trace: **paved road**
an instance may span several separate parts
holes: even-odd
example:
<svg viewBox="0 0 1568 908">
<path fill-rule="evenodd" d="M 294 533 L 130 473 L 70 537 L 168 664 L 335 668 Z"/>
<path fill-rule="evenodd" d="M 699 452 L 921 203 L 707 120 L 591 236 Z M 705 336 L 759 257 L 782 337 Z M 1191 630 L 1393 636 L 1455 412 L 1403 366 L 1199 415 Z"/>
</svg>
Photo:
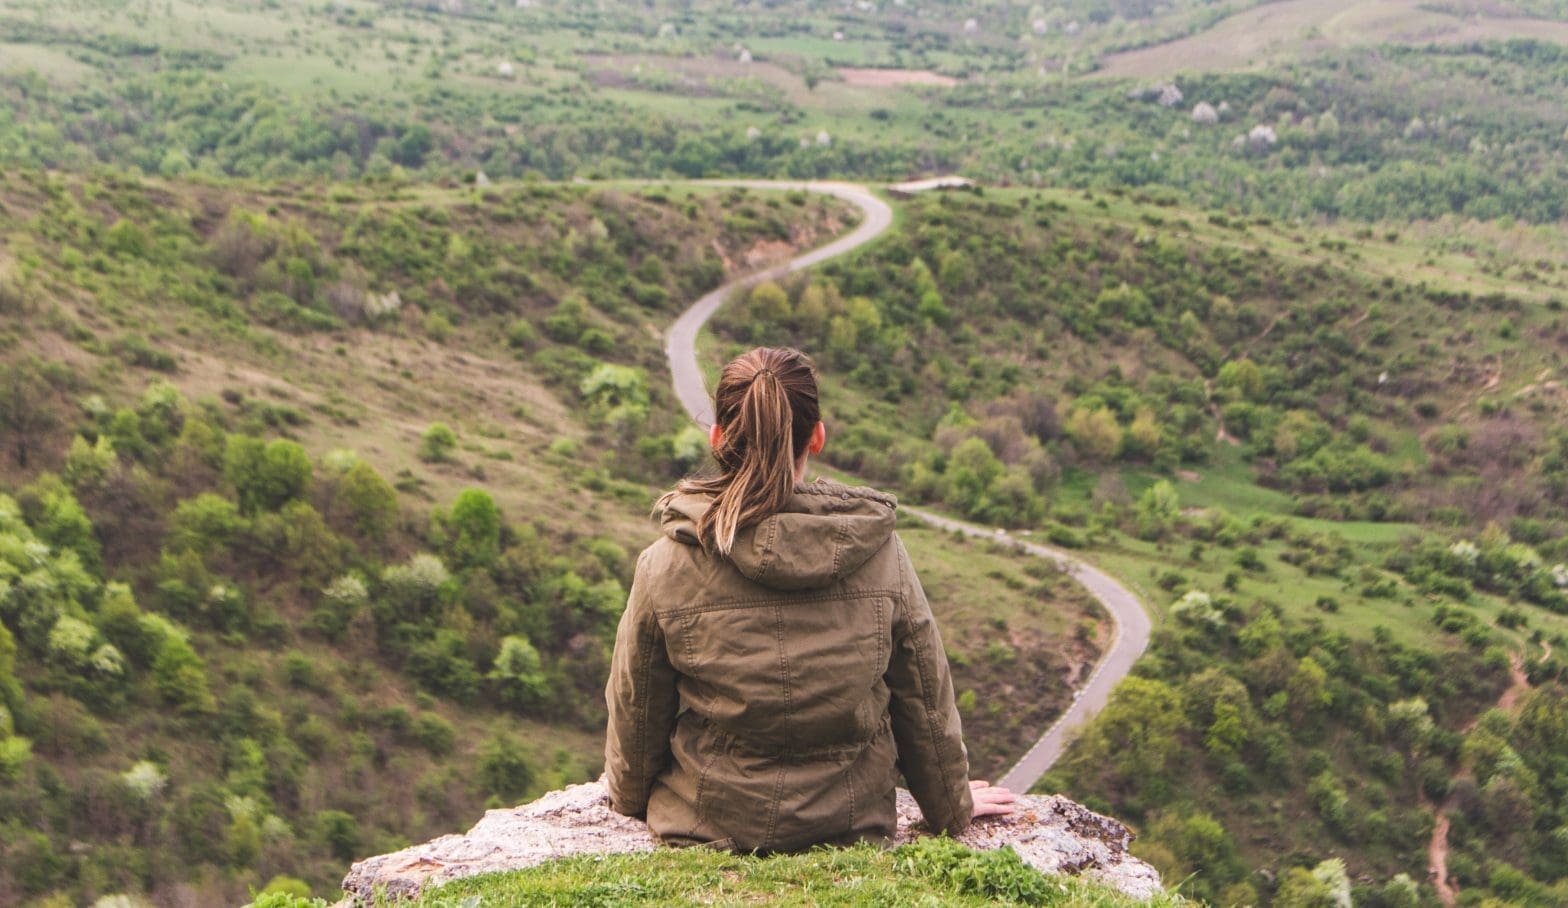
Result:
<svg viewBox="0 0 1568 908">
<path fill-rule="evenodd" d="M 1135 595 L 1105 573 L 1061 550 L 1000 535 L 994 530 L 947 518 L 925 510 L 904 506 L 905 512 L 939 529 L 1011 543 L 1032 555 L 1055 559 L 1102 603 L 1114 620 L 1115 632 L 1106 653 L 1069 708 L 998 783 L 1016 791 L 1027 791 L 1060 756 L 1071 733 L 1103 708 L 1113 687 L 1127 674 L 1148 643 L 1152 623 Z M 776 267 L 729 282 L 699 299 L 680 316 L 666 336 L 666 350 L 677 396 L 685 410 L 700 425 L 707 428 L 713 421 L 712 402 L 696 354 L 696 337 L 704 324 L 736 290 L 807 267 L 851 250 L 877 237 L 893 223 L 891 207 L 859 185 L 823 182 L 799 183 L 763 181 L 700 181 L 706 184 L 764 189 L 791 189 L 830 194 L 858 206 L 864 214 L 861 224 L 845 236 Z"/>
</svg>

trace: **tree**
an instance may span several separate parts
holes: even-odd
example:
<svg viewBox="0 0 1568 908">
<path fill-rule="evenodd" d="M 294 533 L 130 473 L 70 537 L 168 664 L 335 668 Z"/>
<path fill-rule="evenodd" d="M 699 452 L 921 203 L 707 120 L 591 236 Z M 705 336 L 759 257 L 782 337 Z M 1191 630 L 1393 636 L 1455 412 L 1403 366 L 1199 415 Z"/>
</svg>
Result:
<svg viewBox="0 0 1568 908">
<path fill-rule="evenodd" d="M 1217 378 L 1220 387 L 1237 393 L 1243 400 L 1255 402 L 1261 398 L 1264 387 L 1263 373 L 1259 366 L 1248 358 L 1226 362 L 1219 371 Z"/>
<path fill-rule="evenodd" d="M 981 506 L 986 492 L 992 482 L 1002 475 L 1004 467 L 982 438 L 971 437 L 957 445 L 950 456 L 946 474 L 949 486 L 949 500 L 967 513 L 975 514 Z"/>
<path fill-rule="evenodd" d="M 540 704 L 549 695 L 549 683 L 542 669 L 541 659 L 537 650 L 526 636 L 511 635 L 502 639 L 500 650 L 487 677 L 495 684 L 503 701 L 526 708 Z"/>
<path fill-rule="evenodd" d="M 165 539 L 165 549 L 172 552 L 193 551 L 203 555 L 222 548 L 246 527 L 247 521 L 240 515 L 238 507 L 232 501 L 210 492 L 204 492 L 194 498 L 179 502 L 169 519 L 169 526 Z"/>
<path fill-rule="evenodd" d="M 459 493 L 452 506 L 448 520 L 455 537 L 451 542 L 451 549 L 456 564 L 461 567 L 493 565 L 499 552 L 501 527 L 501 515 L 492 497 L 482 489 L 468 488 Z"/>
<path fill-rule="evenodd" d="M 633 367 L 606 363 L 598 366 L 581 383 L 580 390 L 588 404 L 592 415 L 598 420 L 614 428 L 617 432 L 626 433 L 641 425 L 647 418 L 650 400 L 646 376 L 643 370 Z"/>
<path fill-rule="evenodd" d="M 309 457 L 299 444 L 283 439 L 276 439 L 267 444 L 252 436 L 230 435 L 226 442 L 224 460 L 224 476 L 235 489 L 243 513 L 253 514 L 260 510 L 274 510 L 305 495 L 311 483 L 313 468 Z"/>
<path fill-rule="evenodd" d="M 1120 453 L 1123 434 L 1114 414 L 1106 406 L 1092 409 L 1075 408 L 1069 415 L 1064 428 L 1079 452 L 1086 460 L 1103 465 L 1114 461 Z"/>
<path fill-rule="evenodd" d="M 524 753 L 521 743 L 512 735 L 498 734 L 485 742 L 481 747 L 479 768 L 482 790 L 504 802 L 515 803 L 523 798 L 534 783 L 534 769 Z"/>
<path fill-rule="evenodd" d="M 1180 734 L 1185 727 L 1184 711 L 1180 692 L 1163 681 L 1130 675 L 1118 684 L 1107 706 L 1068 755 L 1069 768 L 1081 778 L 1105 777 L 1109 787 L 1138 798 L 1144 803 L 1157 803 L 1168 795 L 1169 780 L 1166 774 L 1171 762 L 1182 750 Z"/>
<path fill-rule="evenodd" d="M 1300 659 L 1286 686 L 1291 708 L 1299 717 L 1314 713 L 1327 708 L 1334 700 L 1327 683 L 1327 674 L 1320 664 L 1310 656 L 1305 656 Z"/>
<path fill-rule="evenodd" d="M 353 531 L 366 538 L 374 540 L 383 540 L 392 528 L 398 512 L 396 490 L 367 462 L 359 459 L 336 480 L 334 503 Z"/>
<path fill-rule="evenodd" d="M 354 858 L 359 848 L 359 831 L 357 822 L 351 814 L 337 810 L 322 810 L 315 815 L 316 836 L 328 847 L 335 858 L 340 861 L 348 861 Z"/>
<path fill-rule="evenodd" d="M 758 324 L 773 327 L 781 325 L 790 317 L 790 303 L 786 291 L 775 282 L 768 279 L 756 285 L 750 292 L 748 302 L 748 312 L 751 320 Z"/>
<path fill-rule="evenodd" d="M 1140 497 L 1136 505 L 1136 513 L 1139 537 L 1146 539 L 1159 539 L 1169 534 L 1180 516 L 1180 505 L 1177 493 L 1171 482 L 1161 479 L 1151 486 Z"/>
<path fill-rule="evenodd" d="M 49 407 L 49 388 L 36 361 L 30 360 L 21 364 L 10 364 L 3 370 L 4 378 L 0 378 L 0 431 L 10 435 L 12 454 L 18 466 L 25 469 L 29 466 L 30 453 L 43 437 L 56 423 L 55 415 Z"/>
</svg>

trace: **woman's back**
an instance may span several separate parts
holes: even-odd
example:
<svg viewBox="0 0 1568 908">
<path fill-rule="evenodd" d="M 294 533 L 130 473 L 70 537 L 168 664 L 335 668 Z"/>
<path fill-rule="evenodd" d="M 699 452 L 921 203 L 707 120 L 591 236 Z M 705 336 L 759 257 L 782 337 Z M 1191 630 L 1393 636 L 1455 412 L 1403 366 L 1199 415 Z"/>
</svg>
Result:
<svg viewBox="0 0 1568 908">
<path fill-rule="evenodd" d="M 820 482 L 797 487 L 782 510 L 737 533 L 728 558 L 711 553 L 701 544 L 698 523 L 713 499 L 707 494 L 676 494 L 667 499 L 659 514 L 664 536 L 642 553 L 622 629 L 609 688 L 612 718 L 607 746 L 607 772 L 616 809 L 646 816 L 655 833 L 669 842 L 714 843 L 742 850 L 793 850 L 819 843 L 887 838 L 895 828 L 893 793 L 900 762 L 931 825 L 956 831 L 969 821 L 971 806 L 964 751 L 945 658 L 923 594 L 893 530 L 895 501 L 875 491 Z"/>
<path fill-rule="evenodd" d="M 896 829 L 894 786 L 901 770 L 932 828 L 962 830 L 974 812 L 1005 813 L 1011 795 L 997 788 L 972 796 L 948 666 L 927 602 L 894 530 L 895 500 L 880 493 L 828 483 L 801 485 L 808 459 L 825 445 L 814 367 L 798 350 L 757 348 L 726 364 L 715 392 L 715 424 L 709 434 L 718 473 L 686 480 L 659 504 L 663 537 L 643 552 L 620 626 L 607 691 L 606 776 L 615 810 L 647 819 L 654 833 L 670 843 L 708 843 L 745 851 L 797 850 L 815 844 L 888 839 Z"/>
</svg>

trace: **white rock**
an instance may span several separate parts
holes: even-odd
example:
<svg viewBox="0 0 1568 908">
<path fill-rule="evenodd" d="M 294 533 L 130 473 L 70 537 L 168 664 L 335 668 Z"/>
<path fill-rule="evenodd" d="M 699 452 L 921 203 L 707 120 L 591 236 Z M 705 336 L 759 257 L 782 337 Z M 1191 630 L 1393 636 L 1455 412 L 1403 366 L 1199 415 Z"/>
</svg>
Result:
<svg viewBox="0 0 1568 908">
<path fill-rule="evenodd" d="M 1218 113 L 1214 107 L 1207 102 L 1199 102 L 1193 109 L 1191 115 L 1193 121 L 1203 124 L 1212 124 L 1217 123 L 1219 118 Z"/>
<path fill-rule="evenodd" d="M 979 24 L 977 20 L 973 18 L 969 18 L 963 22 L 962 29 L 965 34 L 971 35 L 979 33 Z"/>
<path fill-rule="evenodd" d="M 645 824 L 611 811 L 602 781 L 571 786 L 519 807 L 489 811 L 467 834 L 446 836 L 393 853 L 369 858 L 354 864 L 343 882 L 343 889 L 355 902 L 416 896 L 424 886 L 484 873 L 520 869 L 570 855 L 652 852 L 657 844 Z M 1025 862 L 1046 873 L 1084 874 L 1133 897 L 1144 900 L 1163 890 L 1156 870 L 1127 851 L 1133 836 L 1122 823 L 1095 813 L 1064 797 L 1021 795 L 1011 816 L 980 819 L 956 839 L 964 845 L 983 851 L 1011 846 Z M 898 790 L 898 844 L 907 843 L 922 835 L 919 807 L 906 791 Z"/>
<path fill-rule="evenodd" d="M 513 65 L 509 62 L 503 62 L 498 65 L 497 69 L 498 75 L 505 78 L 509 78 L 513 77 L 515 71 Z"/>
<path fill-rule="evenodd" d="M 819 147 L 829 147 L 831 144 L 831 138 L 829 134 L 826 130 L 820 130 L 815 137 L 815 144 Z"/>
<path fill-rule="evenodd" d="M 751 52 L 746 49 L 742 49 L 737 56 L 737 62 L 744 64 L 750 64 L 753 59 Z"/>
<path fill-rule="evenodd" d="M 755 140 L 761 136 L 762 132 L 757 126 L 750 126 L 746 131 L 746 138 L 749 140 Z"/>
</svg>

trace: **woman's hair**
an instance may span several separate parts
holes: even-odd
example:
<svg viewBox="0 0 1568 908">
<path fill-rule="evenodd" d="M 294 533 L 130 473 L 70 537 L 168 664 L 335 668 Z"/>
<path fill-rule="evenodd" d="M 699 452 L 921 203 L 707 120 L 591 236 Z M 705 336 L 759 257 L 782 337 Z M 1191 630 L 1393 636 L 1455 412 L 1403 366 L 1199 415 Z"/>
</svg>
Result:
<svg viewBox="0 0 1568 908">
<path fill-rule="evenodd" d="M 754 524 L 781 510 L 794 490 L 794 468 L 799 453 L 805 449 L 820 418 L 815 367 L 807 355 L 788 348 L 754 348 L 725 365 L 714 395 L 715 420 L 722 434 L 714 454 L 721 471 L 716 477 L 686 479 L 677 491 L 714 494 L 716 498 L 698 521 L 699 537 L 705 547 L 729 556 L 738 530 Z"/>
</svg>

